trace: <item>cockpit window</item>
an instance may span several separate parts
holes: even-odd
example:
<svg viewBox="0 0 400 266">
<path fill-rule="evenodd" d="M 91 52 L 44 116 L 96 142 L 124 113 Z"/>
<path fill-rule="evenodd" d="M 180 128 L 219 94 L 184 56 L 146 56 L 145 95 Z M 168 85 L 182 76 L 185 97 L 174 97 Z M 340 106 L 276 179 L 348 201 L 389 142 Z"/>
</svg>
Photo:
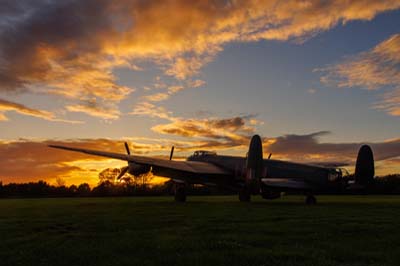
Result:
<svg viewBox="0 0 400 266">
<path fill-rule="evenodd" d="M 329 174 L 328 177 L 329 180 L 332 181 L 336 181 L 342 178 L 342 173 L 341 169 L 337 168 L 336 169 L 332 169 Z"/>
<path fill-rule="evenodd" d="M 217 153 L 216 152 L 208 151 L 195 151 L 193 155 L 194 157 L 207 156 L 217 155 Z"/>
</svg>

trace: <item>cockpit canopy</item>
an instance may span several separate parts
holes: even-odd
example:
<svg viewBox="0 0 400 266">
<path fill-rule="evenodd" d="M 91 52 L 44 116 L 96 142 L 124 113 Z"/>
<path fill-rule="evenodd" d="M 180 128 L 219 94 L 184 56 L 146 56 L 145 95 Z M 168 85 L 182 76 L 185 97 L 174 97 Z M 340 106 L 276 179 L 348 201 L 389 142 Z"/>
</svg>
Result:
<svg viewBox="0 0 400 266">
<path fill-rule="evenodd" d="M 200 151 L 195 151 L 191 157 L 195 157 L 208 156 L 213 156 L 217 155 L 217 153 L 213 151 L 212 151 L 198 150 Z"/>
<path fill-rule="evenodd" d="M 340 168 L 332 168 L 329 173 L 328 177 L 329 181 L 336 181 L 340 180 L 343 176 L 343 172 L 347 173 L 347 170 Z"/>
</svg>

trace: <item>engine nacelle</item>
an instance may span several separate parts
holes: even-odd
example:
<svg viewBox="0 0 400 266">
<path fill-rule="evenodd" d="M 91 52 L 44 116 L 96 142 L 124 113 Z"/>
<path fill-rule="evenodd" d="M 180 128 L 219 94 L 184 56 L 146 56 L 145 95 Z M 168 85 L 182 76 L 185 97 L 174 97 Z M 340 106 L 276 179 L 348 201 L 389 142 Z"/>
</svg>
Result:
<svg viewBox="0 0 400 266">
<path fill-rule="evenodd" d="M 129 171 L 128 169 L 129 174 L 136 176 L 143 174 L 145 174 L 151 171 L 151 167 L 147 165 L 143 165 L 135 163 L 131 163 L 130 161 L 129 166 Z"/>
</svg>

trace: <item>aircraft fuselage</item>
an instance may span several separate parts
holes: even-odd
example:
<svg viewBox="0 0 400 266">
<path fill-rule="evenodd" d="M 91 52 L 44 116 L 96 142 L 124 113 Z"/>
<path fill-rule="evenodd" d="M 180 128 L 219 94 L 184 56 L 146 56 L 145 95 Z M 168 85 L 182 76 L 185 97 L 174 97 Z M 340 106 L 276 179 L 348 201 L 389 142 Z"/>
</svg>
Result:
<svg viewBox="0 0 400 266">
<path fill-rule="evenodd" d="M 263 165 L 264 169 L 262 178 L 269 178 L 273 179 L 286 178 L 305 180 L 309 183 L 313 184 L 321 190 L 330 190 L 339 186 L 341 179 L 341 174 L 334 168 L 328 168 L 311 165 L 269 159 L 263 159 Z M 201 156 L 192 156 L 188 158 L 188 161 L 194 161 L 211 163 L 226 170 L 231 173 L 229 177 L 225 177 L 224 179 L 229 178 L 230 180 L 215 180 L 211 177 L 207 178 L 210 183 L 214 182 L 217 183 L 226 183 L 226 181 L 231 181 L 232 184 L 239 182 L 244 179 L 247 170 L 246 167 L 246 158 L 242 157 L 213 155 L 205 155 Z"/>
</svg>

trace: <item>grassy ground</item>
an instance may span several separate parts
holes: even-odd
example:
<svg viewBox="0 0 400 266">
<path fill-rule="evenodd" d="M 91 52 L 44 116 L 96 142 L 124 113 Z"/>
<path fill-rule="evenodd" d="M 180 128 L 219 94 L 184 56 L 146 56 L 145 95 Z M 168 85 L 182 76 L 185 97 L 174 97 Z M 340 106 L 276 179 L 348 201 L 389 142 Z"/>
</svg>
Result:
<svg viewBox="0 0 400 266">
<path fill-rule="evenodd" d="M 171 197 L 145 198 L 88 198 L 0 200 L 0 265 L 66 265 L 70 266 L 83 265 L 245 265 L 400 265 L 400 197 L 380 196 L 320 196 L 318 206 L 305 206 L 303 197 L 291 196 L 273 201 L 267 201 L 256 198 L 252 203 L 239 203 L 236 196 L 216 196 L 214 197 L 188 197 L 189 201 L 183 204 L 175 203 Z"/>
</svg>

